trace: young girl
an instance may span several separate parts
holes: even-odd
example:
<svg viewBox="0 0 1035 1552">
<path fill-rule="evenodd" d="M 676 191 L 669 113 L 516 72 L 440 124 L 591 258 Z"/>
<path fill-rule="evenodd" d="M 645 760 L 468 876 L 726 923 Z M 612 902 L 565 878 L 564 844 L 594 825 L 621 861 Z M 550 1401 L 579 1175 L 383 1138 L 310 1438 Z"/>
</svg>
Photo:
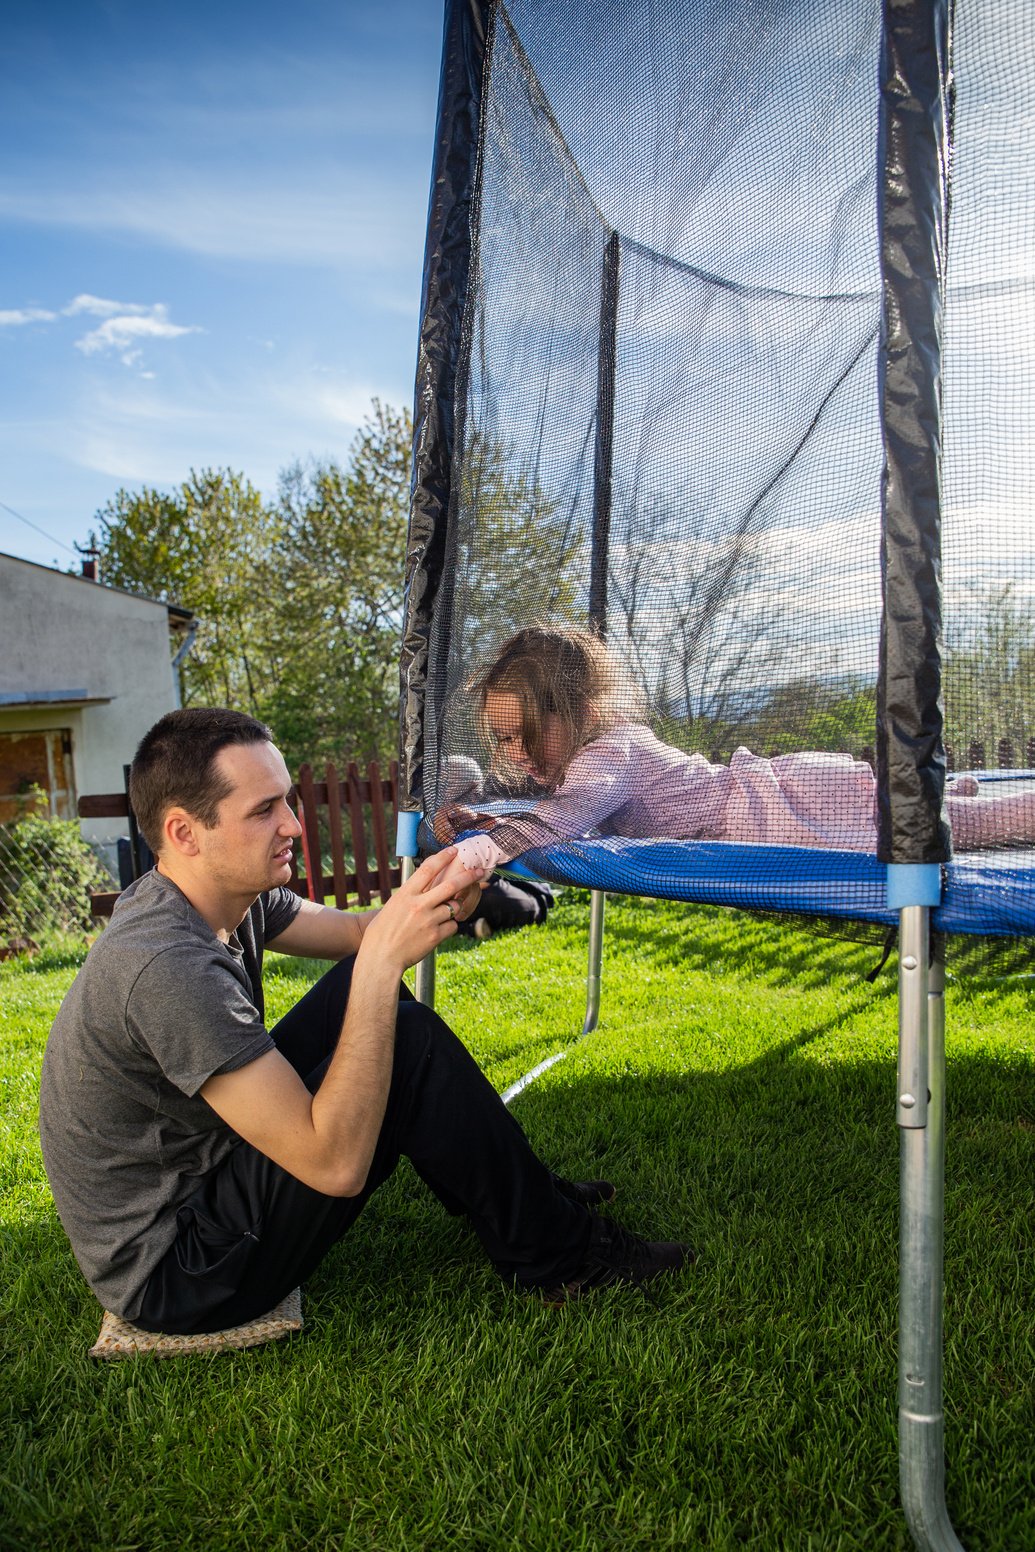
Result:
<svg viewBox="0 0 1035 1552">
<path fill-rule="evenodd" d="M 493 752 L 487 783 L 475 761 L 462 756 L 446 762 L 443 774 L 446 800 L 433 819 L 433 830 L 442 844 L 470 828 L 490 832 L 461 841 L 460 859 L 484 868 L 506 862 L 530 849 L 596 833 L 641 838 L 701 839 L 865 851 L 876 848 L 875 778 L 870 766 L 841 753 L 799 752 L 766 759 L 740 747 L 727 766 L 710 763 L 701 753 L 686 754 L 660 741 L 642 721 L 642 707 L 608 648 L 592 633 L 577 628 L 529 627 L 506 640 L 491 664 L 471 681 L 481 730 Z M 979 798 L 974 778 L 962 778 L 948 788 L 946 806 L 957 850 L 1035 840 L 1035 792 Z M 500 817 L 477 812 L 476 804 L 509 792 L 521 798 L 520 810 Z"/>
</svg>

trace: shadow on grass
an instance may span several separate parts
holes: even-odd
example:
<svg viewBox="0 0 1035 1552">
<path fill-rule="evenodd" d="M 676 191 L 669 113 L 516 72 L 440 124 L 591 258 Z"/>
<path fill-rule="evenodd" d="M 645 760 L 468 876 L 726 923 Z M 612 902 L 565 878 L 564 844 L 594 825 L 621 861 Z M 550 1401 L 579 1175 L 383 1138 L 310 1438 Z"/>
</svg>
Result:
<svg viewBox="0 0 1035 1552">
<path fill-rule="evenodd" d="M 870 1008 L 875 999 L 892 1002 L 893 988 L 878 988 L 862 985 L 849 997 L 844 998 L 829 1019 L 809 1027 L 768 1050 L 753 1061 L 739 1065 L 736 1072 L 745 1073 L 758 1069 L 763 1072 L 778 1067 L 803 1048 L 844 1027 L 846 1021 Z M 555 1038 L 533 1033 L 525 1040 L 516 1040 L 507 1045 L 506 1052 L 494 1051 L 494 1059 L 497 1065 L 504 1056 L 509 1070 L 514 1065 L 527 1071 L 546 1056 L 563 1052 L 565 1057 L 583 1049 L 591 1050 L 598 1033 L 603 1038 L 607 1032 L 607 992 L 605 971 L 601 1003 L 601 1018 L 606 1022 L 586 1035 L 580 1029 L 581 1011 L 577 1022 L 573 1022 L 569 1039 L 559 1044 Z M 885 1070 L 894 1072 L 894 1064 L 890 1062 Z"/>
<path fill-rule="evenodd" d="M 753 1244 L 762 1228 L 784 1246 L 802 1234 L 804 1205 L 813 1213 L 809 1234 L 851 1212 L 867 1220 L 895 1215 L 899 1182 L 892 1061 L 788 1064 L 786 1056 L 823 1030 L 817 1029 L 739 1067 L 719 1073 L 598 1074 L 560 1067 L 517 1099 L 513 1111 L 539 1153 L 564 1174 L 588 1177 L 604 1173 L 621 1187 L 616 1212 L 629 1221 L 648 1211 L 665 1232 L 676 1232 L 684 1215 L 723 1225 L 721 1238 L 735 1257 L 736 1224 L 748 1221 Z M 1015 1221 L 1017 1236 L 1000 1248 L 1016 1262 L 1030 1241 L 1030 1185 L 1035 1155 L 1035 1067 L 1030 1061 L 964 1056 L 949 1063 L 946 1183 L 975 1234 L 1000 1244 L 1007 1220 Z M 375 1197 L 358 1224 L 318 1277 L 323 1288 L 335 1283 L 334 1262 L 349 1264 L 348 1282 L 376 1293 L 390 1270 L 411 1292 L 456 1254 L 467 1260 L 468 1230 L 443 1210 L 406 1165 Z M 5 1323 L 24 1321 L 35 1329 L 97 1312 L 78 1273 L 63 1231 L 52 1209 L 46 1216 L 0 1226 Z"/>
<path fill-rule="evenodd" d="M 183 1505 L 202 1489 L 212 1536 L 189 1545 L 223 1547 L 218 1527 L 241 1513 L 243 1486 L 254 1494 L 253 1531 L 264 1514 L 304 1513 L 309 1484 L 340 1470 L 340 1441 L 347 1440 L 348 1480 L 374 1470 L 385 1501 L 403 1502 L 411 1482 L 426 1481 L 428 1453 L 440 1435 L 468 1476 L 457 1484 L 486 1522 L 515 1492 L 537 1501 L 525 1469 L 598 1484 L 591 1511 L 611 1523 L 626 1488 L 658 1506 L 657 1545 L 669 1545 L 685 1493 L 658 1464 L 674 1452 L 700 1500 L 741 1528 L 713 1545 L 902 1547 L 902 1529 L 894 1519 L 894 1373 L 898 1160 L 891 1063 L 873 1060 L 824 1065 L 786 1060 L 816 1029 L 759 1059 L 723 1073 L 640 1076 L 557 1070 L 514 1107 L 538 1151 L 565 1174 L 609 1176 L 620 1189 L 613 1215 L 636 1231 L 689 1238 L 701 1250 L 698 1267 L 643 1294 L 613 1292 L 557 1313 L 500 1286 L 463 1221 L 448 1216 L 404 1164 L 310 1281 L 301 1339 L 228 1359 L 94 1366 L 84 1358 L 100 1317 L 53 1215 L 2 1229 L 6 1435 L 20 1444 L 5 1457 L 5 1519 L 11 1547 L 100 1545 L 75 1529 L 73 1509 L 114 1545 L 141 1545 L 151 1494 L 141 1462 L 160 1446 L 162 1500 Z M 1035 1112 L 1035 1072 L 1030 1061 L 964 1056 L 950 1064 L 947 1274 L 950 1339 L 946 1370 L 953 1507 L 970 1548 L 1022 1545 L 1035 1520 L 1023 1507 L 1005 1532 L 1002 1482 L 1032 1486 L 1024 1358 L 1030 1344 L 1030 1184 L 1035 1138 L 1019 1117 Z M 521 1429 L 520 1459 L 511 1459 L 512 1410 L 525 1394 L 552 1406 L 549 1426 L 532 1412 Z M 264 1456 L 275 1439 L 277 1472 L 240 1481 L 244 1440 Z M 565 1498 L 560 1524 L 585 1531 L 590 1509 L 577 1492 Z M 811 1542 L 817 1494 L 831 1504 L 831 1540 Z M 330 1455 L 315 1447 L 311 1418 L 332 1419 Z M 467 1466 L 457 1414 L 478 1440 Z M 279 1496 L 276 1482 L 292 1481 L 301 1509 Z M 482 1453 L 497 1462 L 489 1476 L 479 1475 Z"/>
<path fill-rule="evenodd" d="M 751 975 L 775 986 L 816 986 L 853 970 L 862 978 L 878 964 L 882 950 L 877 945 L 805 932 L 739 911 L 718 915 L 718 908 L 687 907 L 687 921 L 652 919 L 639 908 L 607 912 L 604 944 L 618 951 L 642 952 L 645 937 L 649 934 L 651 956 L 661 965 L 682 965 L 688 970 Z"/>
<path fill-rule="evenodd" d="M 746 911 L 735 907 L 704 906 L 629 896 L 608 896 L 604 944 L 637 950 L 647 933 L 663 957 L 661 962 L 693 968 L 751 972 L 775 985 L 814 985 L 847 971 L 865 977 L 880 965 L 887 942 L 887 928 L 877 924 Z M 963 982 L 1013 983 L 1016 989 L 1028 990 L 1035 1002 L 1035 942 L 1031 939 L 958 934 L 944 940 L 949 973 Z M 569 890 L 549 918 L 584 931 L 589 893 Z M 878 974 L 876 987 L 895 982 L 895 948 Z"/>
</svg>

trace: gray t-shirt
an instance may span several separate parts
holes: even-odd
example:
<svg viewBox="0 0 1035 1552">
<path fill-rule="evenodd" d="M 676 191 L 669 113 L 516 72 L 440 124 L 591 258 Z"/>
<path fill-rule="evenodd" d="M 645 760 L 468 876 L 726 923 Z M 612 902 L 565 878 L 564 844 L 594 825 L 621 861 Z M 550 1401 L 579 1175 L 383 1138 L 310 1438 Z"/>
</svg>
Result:
<svg viewBox="0 0 1035 1552">
<path fill-rule="evenodd" d="M 61 1005 L 47 1044 L 41 1078 L 40 1131 L 44 1160 L 59 1215 L 84 1275 L 105 1308 L 132 1319 L 139 1311 L 144 1285 L 176 1235 L 176 1211 L 200 1181 L 240 1141 L 197 1092 L 210 1076 L 238 1069 L 274 1047 L 263 1021 L 262 949 L 294 920 L 302 902 L 287 888 L 261 894 L 227 944 L 223 943 L 173 883 L 154 870 L 126 889 Z"/>
</svg>

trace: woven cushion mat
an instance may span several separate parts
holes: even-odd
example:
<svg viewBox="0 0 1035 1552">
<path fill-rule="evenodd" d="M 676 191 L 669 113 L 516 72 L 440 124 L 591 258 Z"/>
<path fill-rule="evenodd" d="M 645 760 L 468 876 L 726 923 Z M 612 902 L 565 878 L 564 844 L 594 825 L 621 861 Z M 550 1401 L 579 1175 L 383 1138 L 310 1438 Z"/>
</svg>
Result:
<svg viewBox="0 0 1035 1552">
<path fill-rule="evenodd" d="M 236 1350 L 258 1345 L 282 1338 L 300 1329 L 303 1324 L 300 1289 L 295 1289 L 267 1314 L 246 1324 L 216 1332 L 187 1335 L 149 1332 L 110 1312 L 105 1312 L 97 1341 L 89 1350 L 89 1356 L 102 1359 L 121 1359 L 145 1354 L 155 1357 L 173 1357 Z"/>
</svg>

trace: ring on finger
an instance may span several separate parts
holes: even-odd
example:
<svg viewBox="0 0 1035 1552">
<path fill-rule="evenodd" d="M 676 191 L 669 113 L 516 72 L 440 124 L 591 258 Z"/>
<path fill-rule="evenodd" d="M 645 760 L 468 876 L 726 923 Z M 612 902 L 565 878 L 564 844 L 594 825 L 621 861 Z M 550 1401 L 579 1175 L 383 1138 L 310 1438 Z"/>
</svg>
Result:
<svg viewBox="0 0 1035 1552">
<path fill-rule="evenodd" d="M 455 903 L 451 900 L 447 902 L 447 908 L 449 915 L 449 921 L 456 921 L 456 912 Z"/>
</svg>

